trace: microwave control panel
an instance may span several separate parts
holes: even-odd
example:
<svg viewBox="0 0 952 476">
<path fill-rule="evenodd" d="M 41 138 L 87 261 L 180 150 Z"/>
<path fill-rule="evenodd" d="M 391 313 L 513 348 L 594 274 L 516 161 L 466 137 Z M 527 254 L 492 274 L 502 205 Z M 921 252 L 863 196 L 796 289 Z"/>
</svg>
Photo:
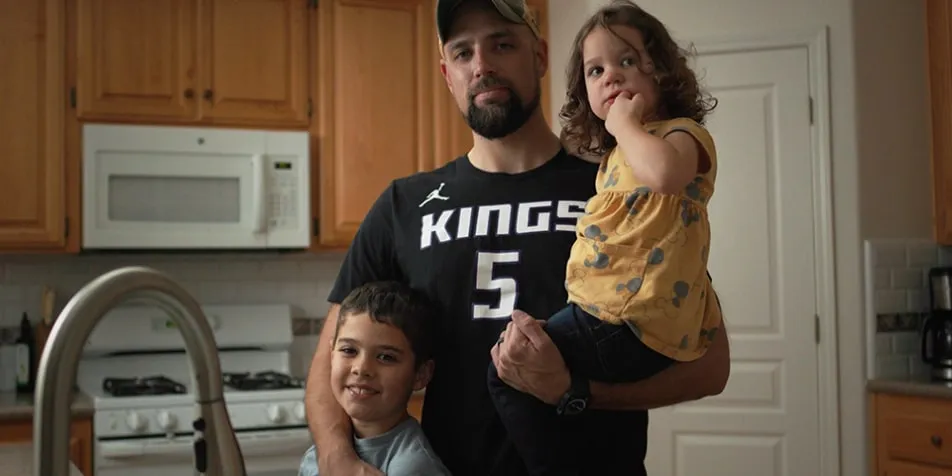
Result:
<svg viewBox="0 0 952 476">
<path fill-rule="evenodd" d="M 302 177 L 296 173 L 294 161 L 285 160 L 275 160 L 270 168 L 270 177 L 268 183 L 268 194 L 270 210 L 269 217 L 269 228 L 274 229 L 295 229 L 299 227 L 298 212 L 299 191 L 298 182 Z"/>
</svg>

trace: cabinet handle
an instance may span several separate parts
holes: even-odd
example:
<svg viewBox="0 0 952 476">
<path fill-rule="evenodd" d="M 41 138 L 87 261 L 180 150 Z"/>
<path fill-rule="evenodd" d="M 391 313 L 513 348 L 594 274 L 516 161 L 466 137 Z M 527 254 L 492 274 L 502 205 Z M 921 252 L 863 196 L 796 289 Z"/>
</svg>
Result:
<svg viewBox="0 0 952 476">
<path fill-rule="evenodd" d="M 212 90 L 208 89 L 206 89 L 203 95 L 204 99 L 209 100 L 209 101 L 213 98 L 213 94 Z"/>
<path fill-rule="evenodd" d="M 931 442 L 933 446 L 937 448 L 941 448 L 943 441 L 941 437 L 934 434 L 931 438 Z"/>
<path fill-rule="evenodd" d="M 194 93 L 193 89 L 189 88 L 184 91 L 184 97 L 187 99 L 191 99 L 194 97 Z"/>
</svg>

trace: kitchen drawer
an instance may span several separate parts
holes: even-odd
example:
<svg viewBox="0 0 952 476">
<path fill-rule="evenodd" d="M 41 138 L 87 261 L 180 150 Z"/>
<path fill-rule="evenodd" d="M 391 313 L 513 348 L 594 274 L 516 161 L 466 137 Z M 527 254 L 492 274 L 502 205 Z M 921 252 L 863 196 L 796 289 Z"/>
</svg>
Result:
<svg viewBox="0 0 952 476">
<path fill-rule="evenodd" d="M 952 469 L 933 466 L 926 466 L 913 463 L 907 463 L 899 461 L 888 461 L 881 470 L 878 476 L 952 476 Z"/>
<path fill-rule="evenodd" d="M 903 462 L 916 463 L 933 467 L 946 468 L 939 474 L 951 474 L 952 462 L 952 400 L 881 394 L 876 397 L 876 419 L 875 426 L 877 451 L 881 469 L 880 475 L 889 474 L 888 467 Z M 929 468 L 924 468 L 913 474 L 929 475 Z"/>
</svg>

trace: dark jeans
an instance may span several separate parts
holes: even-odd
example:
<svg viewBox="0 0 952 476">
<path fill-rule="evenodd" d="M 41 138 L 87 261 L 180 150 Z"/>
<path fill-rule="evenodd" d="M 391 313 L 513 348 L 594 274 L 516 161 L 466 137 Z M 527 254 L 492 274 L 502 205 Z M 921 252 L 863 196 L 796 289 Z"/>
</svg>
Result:
<svg viewBox="0 0 952 476">
<path fill-rule="evenodd" d="M 572 476 L 613 474 L 631 476 L 645 475 L 644 460 L 648 413 L 588 410 L 577 416 L 559 416 L 554 407 L 509 386 L 500 380 L 494 365 L 490 364 L 488 375 L 489 392 L 512 441 L 532 476 Z M 560 351 L 568 367 L 574 372 L 591 380 L 612 383 L 637 381 L 658 373 L 673 364 L 672 360 L 645 346 L 627 325 L 615 325 L 599 320 L 572 303 L 551 317 L 544 328 Z"/>
</svg>

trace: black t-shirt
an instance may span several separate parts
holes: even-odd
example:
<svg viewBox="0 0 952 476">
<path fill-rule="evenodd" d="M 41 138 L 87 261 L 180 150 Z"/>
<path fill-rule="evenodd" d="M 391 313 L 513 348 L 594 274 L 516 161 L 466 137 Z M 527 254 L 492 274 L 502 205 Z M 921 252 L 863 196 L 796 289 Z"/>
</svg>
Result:
<svg viewBox="0 0 952 476">
<path fill-rule="evenodd" d="M 527 474 L 496 414 L 485 384 L 491 349 L 515 307 L 537 318 L 547 318 L 566 304 L 567 296 L 564 286 L 565 266 L 575 235 L 575 220 L 583 213 L 586 201 L 593 195 L 597 165 L 561 152 L 542 166 L 521 174 L 488 173 L 475 168 L 465 155 L 440 168 L 393 181 L 373 205 L 353 240 L 328 300 L 339 304 L 351 289 L 373 280 L 400 280 L 427 292 L 441 310 L 434 377 L 426 390 L 422 421 L 427 438 L 454 476 L 517 476 Z"/>
</svg>

